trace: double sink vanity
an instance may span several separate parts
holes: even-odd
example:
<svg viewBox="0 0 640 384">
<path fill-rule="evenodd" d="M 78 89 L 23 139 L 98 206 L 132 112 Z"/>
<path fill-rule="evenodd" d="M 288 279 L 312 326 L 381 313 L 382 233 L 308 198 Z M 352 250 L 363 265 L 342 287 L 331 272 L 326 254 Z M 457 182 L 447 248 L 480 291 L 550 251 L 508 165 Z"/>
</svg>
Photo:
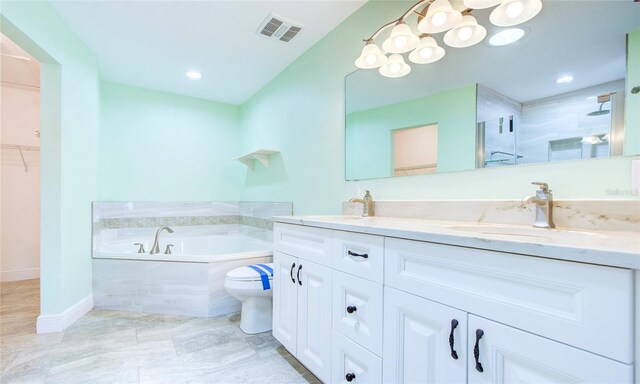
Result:
<svg viewBox="0 0 640 384">
<path fill-rule="evenodd" d="M 344 203 L 342 216 L 274 217 L 274 336 L 324 383 L 484 383 L 545 382 L 634 383 L 634 360 L 638 354 L 635 323 L 639 284 L 640 246 L 637 202 L 600 202 L 608 213 L 594 213 L 595 202 L 557 202 L 555 229 L 532 228 L 534 208 L 518 202 L 381 202 L 376 202 L 376 217 L 360 217 L 362 204 Z"/>
</svg>

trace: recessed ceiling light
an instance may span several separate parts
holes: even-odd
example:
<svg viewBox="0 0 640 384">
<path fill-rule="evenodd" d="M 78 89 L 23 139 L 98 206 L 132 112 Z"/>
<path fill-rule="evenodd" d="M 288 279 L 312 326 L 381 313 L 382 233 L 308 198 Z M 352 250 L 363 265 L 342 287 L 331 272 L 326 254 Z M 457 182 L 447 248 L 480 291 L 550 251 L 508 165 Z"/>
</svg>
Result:
<svg viewBox="0 0 640 384">
<path fill-rule="evenodd" d="M 556 81 L 559 84 L 568 83 L 572 81 L 573 79 L 573 77 L 569 75 L 567 75 L 559 77 Z"/>
<path fill-rule="evenodd" d="M 520 28 L 512 28 L 508 29 L 502 30 L 492 36 L 489 40 L 489 44 L 492 46 L 501 46 L 511 44 L 521 39 L 525 35 L 525 31 Z"/>
<path fill-rule="evenodd" d="M 191 79 L 200 79 L 202 76 L 202 74 L 198 72 L 194 71 L 188 71 L 187 73 L 186 71 L 186 76 Z"/>
</svg>

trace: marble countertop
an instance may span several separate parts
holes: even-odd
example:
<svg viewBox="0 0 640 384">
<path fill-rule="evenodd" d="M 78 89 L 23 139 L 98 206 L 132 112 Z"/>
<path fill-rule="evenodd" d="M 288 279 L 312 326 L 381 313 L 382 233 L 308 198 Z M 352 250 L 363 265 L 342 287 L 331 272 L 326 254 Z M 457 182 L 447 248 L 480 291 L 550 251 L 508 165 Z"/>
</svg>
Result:
<svg viewBox="0 0 640 384">
<path fill-rule="evenodd" d="M 576 230 L 560 228 L 550 229 L 540 229 L 529 226 L 451 221 L 429 220 L 408 218 L 346 216 L 278 216 L 273 218 L 274 222 L 302 225 L 377 235 L 490 250 L 596 264 L 624 268 L 640 269 L 640 234 L 633 232 L 593 230 Z"/>
</svg>

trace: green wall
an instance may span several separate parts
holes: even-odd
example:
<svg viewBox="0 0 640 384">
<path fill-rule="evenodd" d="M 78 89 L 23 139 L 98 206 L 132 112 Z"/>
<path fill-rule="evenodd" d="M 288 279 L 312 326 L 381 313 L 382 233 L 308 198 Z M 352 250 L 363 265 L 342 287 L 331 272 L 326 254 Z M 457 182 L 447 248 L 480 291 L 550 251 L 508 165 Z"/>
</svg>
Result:
<svg viewBox="0 0 640 384">
<path fill-rule="evenodd" d="M 248 101 L 242 108 L 242 142 L 246 150 L 263 147 L 282 150 L 281 155 L 271 168 L 246 171 L 242 196 L 242 200 L 293 200 L 295 214 L 338 214 L 341 210 L 341 201 L 351 198 L 352 182 L 345 182 L 344 137 L 344 77 L 355 69 L 353 62 L 362 48 L 361 40 L 395 15 L 401 15 L 412 3 L 404 1 L 370 1 L 294 62 Z M 531 181 L 547 181 L 553 189 L 557 199 L 621 199 L 638 198 L 627 194 L 630 190 L 630 157 L 613 158 L 548 164 L 535 164 L 517 167 L 454 172 L 360 181 L 361 189 L 371 189 L 374 199 L 520 199 L 534 191 Z"/>
<path fill-rule="evenodd" d="M 58 314 L 91 294 L 91 203 L 97 196 L 97 144 L 100 110 L 98 65 L 96 57 L 69 28 L 48 2 L 26 1 L 3 1 L 1 5 L 2 20 L 2 32 L 33 55 L 41 64 L 41 228 L 41 314 Z"/>
<path fill-rule="evenodd" d="M 469 86 L 395 104 L 351 113 L 346 116 L 346 146 L 347 150 L 346 167 L 346 180 L 356 180 L 384 177 L 392 174 L 392 130 L 434 124 L 438 124 L 438 172 L 448 172 L 475 168 L 476 84 Z"/>
<path fill-rule="evenodd" d="M 102 88 L 102 113 L 99 145 L 100 157 L 99 187 L 101 200 L 111 201 L 222 200 L 238 200 L 243 165 L 232 159 L 240 155 L 240 107 L 166 93 L 153 91 L 103 81 Z"/>
</svg>

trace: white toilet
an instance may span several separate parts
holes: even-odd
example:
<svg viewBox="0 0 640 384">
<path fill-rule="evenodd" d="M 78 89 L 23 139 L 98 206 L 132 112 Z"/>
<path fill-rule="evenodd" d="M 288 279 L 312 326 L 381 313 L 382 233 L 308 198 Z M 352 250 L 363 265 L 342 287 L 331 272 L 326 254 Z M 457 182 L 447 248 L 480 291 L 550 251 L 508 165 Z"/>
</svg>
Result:
<svg viewBox="0 0 640 384">
<path fill-rule="evenodd" d="M 272 329 L 272 295 L 273 263 L 266 263 L 262 264 L 255 264 L 234 269 L 227 273 L 224 286 L 228 293 L 242 302 L 240 327 L 245 333 L 252 334 L 268 331 Z"/>
</svg>

